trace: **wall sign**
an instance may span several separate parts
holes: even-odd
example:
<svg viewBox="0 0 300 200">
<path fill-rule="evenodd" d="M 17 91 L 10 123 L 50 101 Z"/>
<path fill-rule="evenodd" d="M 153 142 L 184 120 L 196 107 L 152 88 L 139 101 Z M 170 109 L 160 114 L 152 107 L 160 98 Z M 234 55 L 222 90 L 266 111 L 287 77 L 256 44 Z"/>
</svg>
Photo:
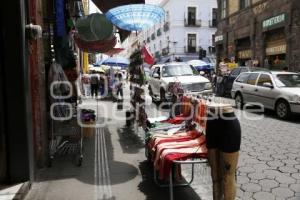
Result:
<svg viewBox="0 0 300 200">
<path fill-rule="evenodd" d="M 266 55 L 272 55 L 285 54 L 286 52 L 286 46 L 287 48 L 286 44 L 281 44 L 283 45 L 279 45 L 274 47 L 267 47 L 266 50 Z"/>
<path fill-rule="evenodd" d="M 251 58 L 252 56 L 252 51 L 250 50 L 241 50 L 243 51 L 239 51 L 238 54 L 238 58 L 242 59 Z"/>
<path fill-rule="evenodd" d="M 284 12 L 283 14 L 267 19 L 263 21 L 263 28 L 267 28 L 283 22 L 286 20 L 286 15 Z"/>
<path fill-rule="evenodd" d="M 223 35 L 217 35 L 219 36 L 215 36 L 215 42 L 218 42 L 223 41 L 224 38 Z"/>
</svg>

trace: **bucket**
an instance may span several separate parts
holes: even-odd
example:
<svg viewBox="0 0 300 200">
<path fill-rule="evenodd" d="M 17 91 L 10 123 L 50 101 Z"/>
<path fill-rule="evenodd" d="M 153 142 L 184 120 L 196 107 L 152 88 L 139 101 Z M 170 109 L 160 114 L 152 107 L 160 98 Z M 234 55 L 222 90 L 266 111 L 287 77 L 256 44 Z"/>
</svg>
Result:
<svg viewBox="0 0 300 200">
<path fill-rule="evenodd" d="M 86 122 L 82 122 L 84 126 L 82 129 L 83 133 L 83 137 L 86 138 L 91 138 L 95 133 L 95 125 L 96 125 L 95 121 L 90 121 Z"/>
</svg>

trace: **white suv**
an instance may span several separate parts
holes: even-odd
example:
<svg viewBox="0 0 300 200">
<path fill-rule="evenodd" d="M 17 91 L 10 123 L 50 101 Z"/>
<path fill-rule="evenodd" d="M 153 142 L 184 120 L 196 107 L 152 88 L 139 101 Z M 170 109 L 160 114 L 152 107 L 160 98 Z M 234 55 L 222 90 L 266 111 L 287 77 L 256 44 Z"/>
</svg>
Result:
<svg viewBox="0 0 300 200">
<path fill-rule="evenodd" d="M 212 93 L 212 86 L 210 82 L 206 77 L 200 76 L 198 72 L 195 68 L 191 66 L 186 63 L 180 62 L 172 62 L 174 63 L 169 63 L 157 65 L 152 66 L 151 70 L 152 72 L 149 82 L 149 93 L 153 101 L 170 101 L 172 97 L 172 94 L 168 92 L 168 88 L 170 83 L 179 82 L 182 84 L 181 85 L 186 93 L 193 93 L 197 94 L 204 93 Z"/>
<path fill-rule="evenodd" d="M 265 108 L 275 110 L 279 118 L 283 119 L 287 119 L 293 113 L 300 113 L 300 74 L 289 72 L 278 72 L 274 71 L 266 72 L 260 72 L 248 72 L 240 74 L 236 79 L 233 84 L 231 95 L 235 100 L 237 108 L 243 108 L 244 103 L 250 104 L 261 105 Z"/>
</svg>

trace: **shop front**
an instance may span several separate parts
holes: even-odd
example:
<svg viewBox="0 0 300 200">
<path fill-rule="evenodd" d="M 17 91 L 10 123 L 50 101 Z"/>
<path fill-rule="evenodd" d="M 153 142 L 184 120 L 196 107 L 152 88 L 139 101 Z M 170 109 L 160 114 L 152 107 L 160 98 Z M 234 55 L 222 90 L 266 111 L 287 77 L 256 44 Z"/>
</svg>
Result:
<svg viewBox="0 0 300 200">
<path fill-rule="evenodd" d="M 215 36 L 215 44 L 216 48 L 217 60 L 218 58 L 217 63 L 220 63 L 223 59 L 223 58 L 227 57 L 225 55 L 225 50 L 223 42 L 224 41 L 224 37 L 222 34 L 220 35 Z"/>
<path fill-rule="evenodd" d="M 275 41 L 271 41 L 267 42 L 266 48 L 265 50 L 266 56 L 267 61 L 268 59 L 269 68 L 273 70 L 280 70 L 286 67 L 286 55 L 287 45 L 285 40 L 283 39 L 281 40 Z"/>
<path fill-rule="evenodd" d="M 236 55 L 237 61 L 240 67 L 241 66 L 246 66 L 246 63 L 252 58 L 251 43 L 250 37 L 244 37 L 246 38 L 242 38 L 235 41 L 236 45 Z"/>
<path fill-rule="evenodd" d="M 264 44 L 265 44 L 264 55 L 265 53 L 264 62 L 264 67 L 274 70 L 281 70 L 285 67 L 286 67 L 288 57 L 287 54 L 287 38 L 285 25 L 288 17 L 288 15 L 284 13 L 265 19 L 262 23 L 263 33 L 265 39 Z"/>
</svg>

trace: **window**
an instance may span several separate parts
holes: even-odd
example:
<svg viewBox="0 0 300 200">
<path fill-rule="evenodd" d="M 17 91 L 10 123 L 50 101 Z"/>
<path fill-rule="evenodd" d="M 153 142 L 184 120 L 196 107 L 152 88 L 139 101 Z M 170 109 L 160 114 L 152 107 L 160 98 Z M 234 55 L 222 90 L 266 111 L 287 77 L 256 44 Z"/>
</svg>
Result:
<svg viewBox="0 0 300 200">
<path fill-rule="evenodd" d="M 215 34 L 213 34 L 212 37 L 212 45 L 216 44 L 215 43 Z"/>
<path fill-rule="evenodd" d="M 256 84 L 256 81 L 259 75 L 258 73 L 251 73 L 247 81 L 247 84 L 254 85 Z"/>
<path fill-rule="evenodd" d="M 188 34 L 188 52 L 191 53 L 195 53 L 196 51 L 196 34 Z"/>
<path fill-rule="evenodd" d="M 273 85 L 272 81 L 270 76 L 266 74 L 262 74 L 259 78 L 257 85 L 259 86 L 263 86 L 264 83 L 271 83 Z"/>
<path fill-rule="evenodd" d="M 250 6 L 250 1 L 252 0 L 240 0 L 240 9 L 242 9 L 246 8 Z"/>
<path fill-rule="evenodd" d="M 217 9 L 215 8 L 213 8 L 212 13 L 212 20 L 210 26 L 212 27 L 216 27 L 217 25 Z"/>
<path fill-rule="evenodd" d="M 245 83 L 246 83 L 250 74 L 248 73 L 243 73 L 237 78 L 236 82 Z"/>
<path fill-rule="evenodd" d="M 158 74 L 160 77 L 160 67 L 156 67 L 153 72 L 153 76 L 155 74 Z"/>
<path fill-rule="evenodd" d="M 175 66 L 164 66 L 162 69 L 162 77 L 168 77 L 185 76 L 190 76 L 195 75 L 195 72 L 193 67 L 189 65 L 177 65 Z"/>
<path fill-rule="evenodd" d="M 240 72 L 240 68 L 237 68 L 233 70 L 232 71 L 230 75 L 232 77 L 237 77 L 238 76 Z"/>
<path fill-rule="evenodd" d="M 169 12 L 170 11 L 166 11 L 166 20 L 169 21 L 169 16 L 170 18 Z"/>
<path fill-rule="evenodd" d="M 196 24 L 196 7 L 188 7 L 188 25 L 190 25 L 195 26 Z"/>
<path fill-rule="evenodd" d="M 298 74 L 279 74 L 278 76 L 277 74 L 275 81 L 276 79 L 276 85 L 279 87 L 300 87 L 300 75 Z"/>
<path fill-rule="evenodd" d="M 227 0 L 221 0 L 221 17 L 222 19 L 226 17 L 227 5 Z"/>
<path fill-rule="evenodd" d="M 244 67 L 241 68 L 241 73 L 246 72 L 250 71 L 249 70 L 248 68 Z"/>
</svg>

